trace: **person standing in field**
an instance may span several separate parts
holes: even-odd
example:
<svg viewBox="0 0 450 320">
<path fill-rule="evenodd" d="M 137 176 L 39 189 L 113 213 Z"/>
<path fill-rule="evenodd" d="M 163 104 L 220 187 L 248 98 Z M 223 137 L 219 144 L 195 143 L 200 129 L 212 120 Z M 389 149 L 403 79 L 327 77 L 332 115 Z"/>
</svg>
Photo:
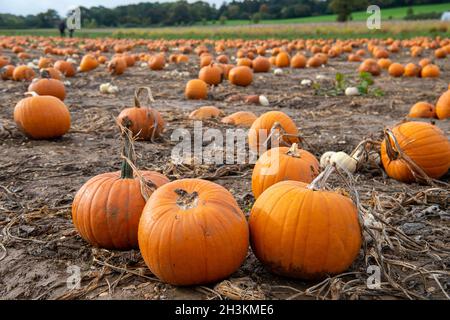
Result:
<svg viewBox="0 0 450 320">
<path fill-rule="evenodd" d="M 66 25 L 66 21 L 64 20 L 63 20 L 59 23 L 58 27 L 60 34 L 61 37 L 65 37 L 66 35 L 65 31 L 67 27 Z"/>
</svg>

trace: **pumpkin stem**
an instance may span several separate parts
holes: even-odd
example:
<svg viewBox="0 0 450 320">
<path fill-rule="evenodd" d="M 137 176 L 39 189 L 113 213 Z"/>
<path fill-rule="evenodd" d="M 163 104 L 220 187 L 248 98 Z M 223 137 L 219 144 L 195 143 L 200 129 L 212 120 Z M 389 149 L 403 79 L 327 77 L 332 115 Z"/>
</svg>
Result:
<svg viewBox="0 0 450 320">
<path fill-rule="evenodd" d="M 330 176 L 336 169 L 335 164 L 330 164 L 307 186 L 308 189 L 313 190 L 320 190 L 324 188 L 326 183 Z"/>
<path fill-rule="evenodd" d="M 179 196 L 176 202 L 179 207 L 184 210 L 188 210 L 197 207 L 198 203 L 198 194 L 195 190 L 193 193 L 189 193 L 186 191 L 182 189 L 177 189 L 173 191 Z"/>
<path fill-rule="evenodd" d="M 302 157 L 300 156 L 300 152 L 298 146 L 298 144 L 297 143 L 293 143 L 289 150 L 288 149 L 287 155 L 298 158 Z"/>
<path fill-rule="evenodd" d="M 385 129 L 386 152 L 390 160 L 400 160 L 405 162 L 414 177 L 417 182 L 424 182 L 429 185 L 435 186 L 437 184 L 429 177 L 424 170 L 411 159 L 407 154 L 403 152 L 393 132 L 389 129 Z M 394 144 L 395 150 L 391 143 L 391 140 Z"/>
<path fill-rule="evenodd" d="M 134 99 L 134 104 L 136 108 L 140 108 L 141 107 L 141 103 L 139 97 L 142 93 L 146 91 L 147 92 L 148 100 L 149 105 L 150 103 L 155 101 L 153 97 L 151 89 L 148 87 L 140 87 L 135 90 Z"/>
<path fill-rule="evenodd" d="M 121 130 L 122 132 L 122 136 L 124 140 L 124 144 L 122 154 L 124 158 L 122 162 L 121 171 L 121 179 L 134 179 L 134 174 L 133 169 L 131 165 L 135 163 L 135 156 L 134 147 L 132 141 L 132 134 L 129 128 L 131 127 L 131 122 L 128 117 L 125 117 L 120 125 Z"/>
</svg>

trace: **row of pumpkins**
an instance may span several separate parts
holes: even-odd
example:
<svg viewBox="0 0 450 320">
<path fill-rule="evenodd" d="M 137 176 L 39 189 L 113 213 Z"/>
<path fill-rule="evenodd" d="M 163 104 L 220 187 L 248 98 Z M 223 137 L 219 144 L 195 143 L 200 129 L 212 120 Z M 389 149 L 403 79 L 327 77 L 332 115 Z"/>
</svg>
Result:
<svg viewBox="0 0 450 320">
<path fill-rule="evenodd" d="M 358 256 L 362 240 L 357 208 L 349 198 L 338 193 L 317 189 L 320 167 L 326 166 L 308 151 L 298 148 L 298 130 L 294 121 L 282 111 L 270 111 L 251 121 L 248 139 L 250 149 L 257 151 L 263 147 L 260 131 L 264 131 L 267 136 L 277 123 L 286 135 L 282 137 L 284 143 L 291 146 L 270 149 L 261 155 L 252 172 L 252 190 L 256 200 L 251 211 L 248 222 L 231 193 L 220 185 L 199 179 L 186 179 L 170 182 L 168 178 L 157 172 L 136 170 L 130 154 L 130 135 L 136 135 L 139 139 L 150 140 L 160 135 L 164 128 L 164 122 L 156 109 L 142 105 L 139 98 L 145 88 L 139 88 L 135 95 L 135 106 L 122 111 L 117 120 L 130 130 L 130 134 L 124 134 L 125 144 L 124 153 L 127 158 L 123 162 L 121 171 L 102 174 L 90 179 L 75 195 L 72 210 L 73 223 L 82 237 L 94 246 L 110 249 L 129 250 L 138 246 L 149 269 L 164 282 L 177 285 L 190 285 L 214 282 L 227 277 L 238 269 L 248 253 L 249 240 L 255 256 L 276 274 L 303 279 L 317 279 L 346 270 Z M 400 181 L 413 182 L 416 174 L 400 155 L 402 151 L 431 178 L 438 178 L 447 173 L 450 166 L 450 143 L 442 131 L 432 124 L 421 122 L 407 122 L 392 128 L 393 137 L 388 137 L 381 143 L 381 161 L 388 175 Z M 51 131 L 54 125 L 70 127 L 70 115 L 64 103 L 55 97 L 34 95 L 20 101 L 15 108 L 15 119 L 19 127 L 32 138 L 42 138 L 29 129 L 30 122 L 41 134 Z M 329 161 L 353 173 L 352 164 L 356 164 L 363 159 L 338 152 Z M 189 117 L 197 119 L 211 112 L 211 106 L 192 113 Z M 446 91 L 437 104 L 446 99 L 448 109 L 450 91 Z"/>
</svg>

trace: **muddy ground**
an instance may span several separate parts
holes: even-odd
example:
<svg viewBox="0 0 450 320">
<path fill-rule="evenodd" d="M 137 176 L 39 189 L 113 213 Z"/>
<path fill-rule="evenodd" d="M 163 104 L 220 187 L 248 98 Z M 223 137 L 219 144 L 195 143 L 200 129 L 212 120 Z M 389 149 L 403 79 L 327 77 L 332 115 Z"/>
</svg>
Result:
<svg viewBox="0 0 450 320">
<path fill-rule="evenodd" d="M 200 106 L 215 105 L 228 114 L 241 110 L 250 110 L 259 115 L 269 110 L 278 109 L 287 113 L 295 120 L 311 151 L 318 157 L 325 151 L 351 151 L 363 138 L 379 139 L 383 128 L 402 121 L 412 105 L 419 100 L 434 102 L 450 83 L 450 59 L 436 61 L 442 72 L 440 79 L 401 78 L 395 79 L 385 73 L 376 79 L 375 86 L 385 93 L 381 98 L 373 95 L 355 97 L 333 96 L 325 90 L 330 87 L 337 71 L 348 75 L 349 81 L 355 81 L 357 64 L 347 62 L 345 56 L 331 60 L 327 66 L 319 69 L 286 70 L 284 75 L 256 74 L 254 84 L 244 89 L 226 83 L 215 89 L 209 101 L 187 102 L 183 96 L 185 82 L 197 75 L 198 58 L 191 55 L 191 63 L 181 66 L 171 65 L 159 72 L 140 67 L 138 63 L 119 77 L 111 77 L 102 66 L 92 72 L 71 78 L 66 101 L 72 115 L 72 130 L 62 138 L 51 141 L 31 141 L 18 131 L 13 121 L 13 108 L 26 91 L 28 84 L 9 81 L 0 82 L 0 119 L 2 124 L 0 158 L 0 299 L 231 299 L 235 298 L 302 299 L 325 298 L 342 299 L 440 299 L 450 292 L 450 268 L 450 211 L 448 205 L 449 188 L 444 186 L 434 188 L 424 185 L 400 183 L 388 178 L 378 169 L 364 170 L 356 176 L 356 186 L 364 207 L 372 210 L 385 220 L 381 244 L 378 248 L 367 233 L 365 248 L 347 274 L 332 278 L 313 288 L 318 283 L 287 279 L 273 275 L 259 263 L 250 250 L 243 266 L 225 282 L 206 286 L 179 288 L 161 283 L 147 269 L 138 251 L 118 252 L 94 249 L 79 237 L 71 221 L 71 204 L 76 191 L 90 178 L 98 174 L 118 170 L 120 166 L 121 138 L 113 119 L 124 108 L 132 105 L 134 89 L 139 86 L 151 86 L 156 101 L 153 106 L 161 112 L 168 125 L 163 139 L 155 143 L 137 142 L 138 168 L 163 172 L 173 179 L 196 176 L 209 179 L 229 189 L 247 215 L 254 200 L 251 193 L 251 166 L 230 166 L 218 171 L 216 166 L 200 166 L 193 171 L 186 167 L 175 167 L 170 164 L 171 149 L 176 143 L 169 140 L 173 129 L 183 127 L 192 129 L 193 121 L 186 119 L 189 112 Z M 374 264 L 374 256 L 384 258 L 381 289 L 367 289 L 367 264 Z M 240 101 L 229 102 L 229 97 L 236 94 L 264 94 L 271 102 L 270 106 L 246 105 Z M 74 266 L 81 268 L 82 283 L 79 289 L 69 289 L 66 285 Z M 315 89 L 301 86 L 301 80 L 307 78 L 314 80 L 320 74 L 330 79 L 317 80 L 325 91 L 316 94 Z M 115 95 L 100 94 L 99 84 L 110 81 L 119 86 L 120 93 Z M 405 63 L 414 60 L 405 52 L 393 56 L 394 60 Z M 203 127 L 230 128 L 217 121 L 206 121 Z M 450 134 L 450 121 L 436 121 L 437 125 Z M 333 179 L 332 187 L 346 187 L 339 179 Z M 190 72 L 190 76 L 172 74 L 174 69 Z M 9 50 L 2 53 L 13 57 Z M 441 180 L 448 182 L 449 174 Z M 33 52 L 34 57 L 39 57 L 39 52 Z"/>
</svg>

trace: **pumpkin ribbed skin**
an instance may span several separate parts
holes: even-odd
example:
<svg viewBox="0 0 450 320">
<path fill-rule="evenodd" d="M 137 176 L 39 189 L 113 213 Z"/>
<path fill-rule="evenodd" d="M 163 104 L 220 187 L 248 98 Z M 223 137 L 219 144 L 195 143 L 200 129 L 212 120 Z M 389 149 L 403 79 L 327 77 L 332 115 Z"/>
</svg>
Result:
<svg viewBox="0 0 450 320">
<path fill-rule="evenodd" d="M 60 137 L 66 133 L 70 128 L 71 119 L 69 111 L 67 107 L 62 101 L 55 97 L 51 96 L 34 96 L 23 99 L 15 106 L 14 113 L 14 119 L 20 130 L 24 132 L 28 137 L 35 139 L 48 139 Z"/>
<path fill-rule="evenodd" d="M 124 109 L 119 115 L 117 119 L 118 123 L 122 123 L 125 118 L 128 118 L 131 122 L 130 130 L 137 139 L 144 140 L 148 140 L 159 137 L 164 130 L 165 124 L 164 120 L 160 114 L 156 109 L 144 107 L 133 107 Z"/>
<path fill-rule="evenodd" d="M 266 151 L 257 161 L 253 170 L 252 177 L 252 190 L 256 199 L 267 189 L 271 186 L 279 182 L 286 180 L 301 181 L 299 182 L 310 183 L 316 177 L 319 172 L 319 163 L 315 156 L 307 151 L 299 149 L 294 151 L 288 147 L 278 147 Z"/>
<path fill-rule="evenodd" d="M 260 137 L 264 137 L 263 133 L 265 132 L 268 138 L 271 129 L 277 121 L 285 131 L 289 134 L 296 135 L 298 134 L 298 130 L 295 124 L 291 118 L 283 112 L 279 111 L 270 111 L 260 116 L 252 125 L 249 131 L 248 136 L 249 145 L 252 150 L 259 150 L 260 146 L 264 142 L 265 138 L 260 141 Z M 283 140 L 289 143 L 296 143 L 299 141 L 298 138 L 292 137 L 284 137 Z"/>
<path fill-rule="evenodd" d="M 304 183 L 293 181 L 285 181 L 276 184 L 265 191 L 256 201 L 251 211 L 249 222 L 252 249 L 258 259 L 275 273 L 286 276 L 303 279 L 319 279 L 328 275 L 337 274 L 347 270 L 358 255 L 362 243 L 361 234 L 356 207 L 350 199 L 334 192 L 309 190 Z"/>
<path fill-rule="evenodd" d="M 63 101 L 65 100 L 66 94 L 64 83 L 58 80 L 54 79 L 41 79 L 31 83 L 28 88 L 28 92 L 35 92 L 41 96 L 46 95 L 53 96 Z"/>
<path fill-rule="evenodd" d="M 72 207 L 72 216 L 73 222 L 81 237 L 94 246 L 109 249 L 116 249 L 123 250 L 137 248 L 138 244 L 137 239 L 138 226 L 140 217 L 146 202 L 141 193 L 141 186 L 139 178 L 129 179 L 122 179 L 119 172 L 114 172 L 101 174 L 92 178 L 82 186 L 75 196 Z M 140 171 L 145 180 L 151 181 L 157 188 L 169 182 L 166 177 L 156 172 L 146 171 Z"/>
<path fill-rule="evenodd" d="M 153 193 L 143 211 L 139 225 L 138 239 L 142 256 L 152 273 L 165 282 L 175 285 L 194 285 L 214 282 L 226 278 L 240 267 L 248 252 L 249 236 L 247 221 L 231 193 L 221 186 L 208 181 L 197 179 L 185 179 L 172 182 L 161 187 Z M 183 190 L 192 196 L 196 191 L 197 197 L 185 204 L 180 203 L 180 196 L 177 191 Z"/>
<path fill-rule="evenodd" d="M 446 174 L 450 166 L 450 143 L 442 131 L 437 127 L 431 124 L 422 122 L 407 122 L 394 127 L 392 131 L 397 140 L 402 151 L 410 157 L 429 177 L 437 179 Z M 404 182 L 412 182 L 416 180 L 405 161 L 401 159 L 390 159 L 386 150 L 386 140 L 383 140 L 381 147 L 381 159 L 384 167 L 388 175 L 397 180 Z M 392 141 L 391 144 L 395 151 L 395 146 Z"/>
<path fill-rule="evenodd" d="M 439 119 L 445 119 L 450 118 L 450 89 L 443 94 L 441 96 L 438 101 L 436 105 L 436 114 Z"/>
</svg>

